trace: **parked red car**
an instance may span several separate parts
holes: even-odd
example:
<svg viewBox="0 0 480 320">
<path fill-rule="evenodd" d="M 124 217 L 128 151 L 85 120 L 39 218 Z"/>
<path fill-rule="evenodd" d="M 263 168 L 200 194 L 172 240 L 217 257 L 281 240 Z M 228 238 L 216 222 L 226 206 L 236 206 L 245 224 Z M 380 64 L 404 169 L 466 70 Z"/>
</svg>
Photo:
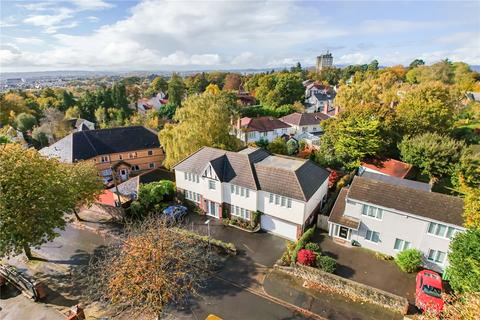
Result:
<svg viewBox="0 0 480 320">
<path fill-rule="evenodd" d="M 424 312 L 426 311 L 430 312 L 439 313 L 443 310 L 444 303 L 441 294 L 442 296 L 443 289 L 442 280 L 439 274 L 433 271 L 429 270 L 422 270 L 417 274 L 416 279 L 416 296 L 415 303 L 416 307 Z"/>
</svg>

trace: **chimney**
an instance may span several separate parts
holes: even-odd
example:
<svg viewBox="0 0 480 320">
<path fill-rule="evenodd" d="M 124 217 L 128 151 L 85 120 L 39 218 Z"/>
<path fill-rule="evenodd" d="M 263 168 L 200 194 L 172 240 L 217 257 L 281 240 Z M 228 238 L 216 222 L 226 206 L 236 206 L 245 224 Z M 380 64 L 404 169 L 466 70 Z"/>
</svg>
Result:
<svg viewBox="0 0 480 320">
<path fill-rule="evenodd" d="M 328 101 L 325 101 L 324 105 L 323 106 L 323 112 L 324 114 L 328 114 Z"/>
</svg>

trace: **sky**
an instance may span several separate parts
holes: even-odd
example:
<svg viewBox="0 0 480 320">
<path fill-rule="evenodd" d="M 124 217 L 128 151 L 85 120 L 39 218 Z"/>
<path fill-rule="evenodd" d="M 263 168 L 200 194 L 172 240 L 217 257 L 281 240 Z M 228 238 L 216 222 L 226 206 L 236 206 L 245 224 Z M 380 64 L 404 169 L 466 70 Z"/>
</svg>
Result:
<svg viewBox="0 0 480 320">
<path fill-rule="evenodd" d="M 55 70 L 130 71 L 167 71 L 290 67 L 298 61 L 305 65 L 314 65 L 316 56 L 328 50 L 333 54 L 335 65 L 362 64 L 376 59 L 383 65 L 409 64 L 414 58 L 421 58 L 429 64 L 447 58 L 453 61 L 463 61 L 473 65 L 480 65 L 480 1 L 295 1 L 291 0 L 275 1 L 205 1 L 125 0 L 15 1 L 1 0 L 0 5 L 0 72 L 50 71 Z"/>
</svg>

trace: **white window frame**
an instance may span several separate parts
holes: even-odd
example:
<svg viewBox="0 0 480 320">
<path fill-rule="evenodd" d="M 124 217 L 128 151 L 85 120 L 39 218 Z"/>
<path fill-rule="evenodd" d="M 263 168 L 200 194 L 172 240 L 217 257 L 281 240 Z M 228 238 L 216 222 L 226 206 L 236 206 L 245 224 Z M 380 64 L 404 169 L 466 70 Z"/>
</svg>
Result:
<svg viewBox="0 0 480 320">
<path fill-rule="evenodd" d="M 378 220 L 382 220 L 383 218 L 383 211 L 382 209 L 375 206 L 367 205 L 368 204 L 363 204 L 361 215 L 365 216 Z"/>
<path fill-rule="evenodd" d="M 101 156 L 101 160 L 100 161 L 101 163 L 105 163 L 109 162 L 109 156 L 107 155 L 105 156 Z"/>
<path fill-rule="evenodd" d="M 274 203 L 274 194 L 273 193 L 269 193 L 269 203 Z"/>
<path fill-rule="evenodd" d="M 459 230 L 455 228 L 444 224 L 433 222 L 429 222 L 429 224 L 427 228 L 427 233 L 430 235 L 442 238 L 450 239 L 454 239 L 453 238 L 458 231 Z M 443 227 L 444 229 L 443 233 L 440 233 L 440 231 Z"/>
<path fill-rule="evenodd" d="M 292 199 L 291 198 L 287 198 L 287 208 L 291 208 L 292 206 Z"/>
<path fill-rule="evenodd" d="M 232 183 L 231 185 L 231 194 L 234 194 L 235 192 L 235 187 Z"/>
<path fill-rule="evenodd" d="M 428 261 L 440 264 L 444 264 L 447 254 L 447 253 L 442 251 L 433 249 L 429 249 L 428 256 L 427 254 L 427 259 Z M 442 259 L 440 260 L 439 258 L 441 255 Z"/>
<path fill-rule="evenodd" d="M 395 241 L 394 246 L 394 250 L 399 251 L 403 251 L 410 248 L 411 247 L 411 243 L 408 241 L 402 239 L 396 238 Z M 397 240 L 399 243 L 399 248 L 396 248 L 397 244 Z"/>
<path fill-rule="evenodd" d="M 371 230 L 367 230 L 365 236 L 365 240 L 368 241 L 372 243 L 378 244 L 380 241 L 380 233 L 376 231 Z M 377 234 L 378 241 L 374 241 L 374 234 Z M 368 237 L 369 233 L 369 231 L 371 236 L 370 238 Z"/>
</svg>

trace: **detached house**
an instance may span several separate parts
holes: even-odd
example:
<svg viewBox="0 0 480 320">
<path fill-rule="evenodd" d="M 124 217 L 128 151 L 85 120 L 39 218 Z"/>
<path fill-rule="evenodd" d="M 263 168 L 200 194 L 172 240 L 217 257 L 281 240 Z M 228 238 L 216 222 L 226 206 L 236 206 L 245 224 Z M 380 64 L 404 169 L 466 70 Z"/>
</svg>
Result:
<svg viewBox="0 0 480 320">
<path fill-rule="evenodd" d="M 296 134 L 300 134 L 306 132 L 319 135 L 322 131 L 320 124 L 321 121 L 326 120 L 331 117 L 321 112 L 311 113 L 300 113 L 296 112 L 283 117 L 279 119 L 288 124 L 292 127 L 291 133 Z"/>
<path fill-rule="evenodd" d="M 317 83 L 310 83 L 306 85 L 305 92 L 305 104 L 307 113 L 321 112 L 328 115 L 333 116 L 339 113 L 339 109 L 334 106 L 334 99 L 336 95 L 335 91 L 332 87 Z"/>
<path fill-rule="evenodd" d="M 246 117 L 239 119 L 239 120 L 235 128 L 237 137 L 246 143 L 251 142 L 255 142 L 261 140 L 266 140 L 269 142 L 273 141 L 275 138 L 290 134 L 291 129 L 290 125 L 274 117 L 267 116 L 252 118 Z"/>
<path fill-rule="evenodd" d="M 74 132 L 70 134 L 48 147 L 41 149 L 40 153 L 45 156 L 58 158 L 61 162 L 72 163 L 82 160 L 90 161 L 94 163 L 99 173 L 103 178 L 105 183 L 112 182 L 114 175 L 120 180 L 123 181 L 127 180 L 129 176 L 138 174 L 144 171 L 156 168 L 161 166 L 164 159 L 164 153 L 160 145 L 158 138 L 157 133 L 142 126 L 133 126 L 131 127 L 124 127 L 94 130 L 85 130 Z"/>
<path fill-rule="evenodd" d="M 251 221 L 253 212 L 258 211 L 262 212 L 261 219 L 261 229 L 289 239 L 296 239 L 301 235 L 305 228 L 315 217 L 316 212 L 326 198 L 328 186 L 328 172 L 310 160 L 303 160 L 280 156 L 274 156 L 262 149 L 256 148 L 248 148 L 238 152 L 231 152 L 208 147 L 204 147 L 174 166 L 176 184 L 178 191 L 183 193 L 186 198 L 194 202 L 208 215 L 218 219 L 234 217 Z"/>
<path fill-rule="evenodd" d="M 355 240 L 360 246 L 389 255 L 394 256 L 400 251 L 410 248 L 415 248 L 421 251 L 424 257 L 424 266 L 437 271 L 443 271 L 448 264 L 448 255 L 450 243 L 455 234 L 466 230 L 462 227 L 463 199 L 425 190 L 422 186 L 413 184 L 406 185 L 403 179 L 378 175 L 381 179 L 376 179 L 374 174 L 366 176 L 356 176 L 350 186 L 342 189 L 331 212 L 328 223 L 330 236 L 338 242 L 349 245 Z"/>
</svg>

